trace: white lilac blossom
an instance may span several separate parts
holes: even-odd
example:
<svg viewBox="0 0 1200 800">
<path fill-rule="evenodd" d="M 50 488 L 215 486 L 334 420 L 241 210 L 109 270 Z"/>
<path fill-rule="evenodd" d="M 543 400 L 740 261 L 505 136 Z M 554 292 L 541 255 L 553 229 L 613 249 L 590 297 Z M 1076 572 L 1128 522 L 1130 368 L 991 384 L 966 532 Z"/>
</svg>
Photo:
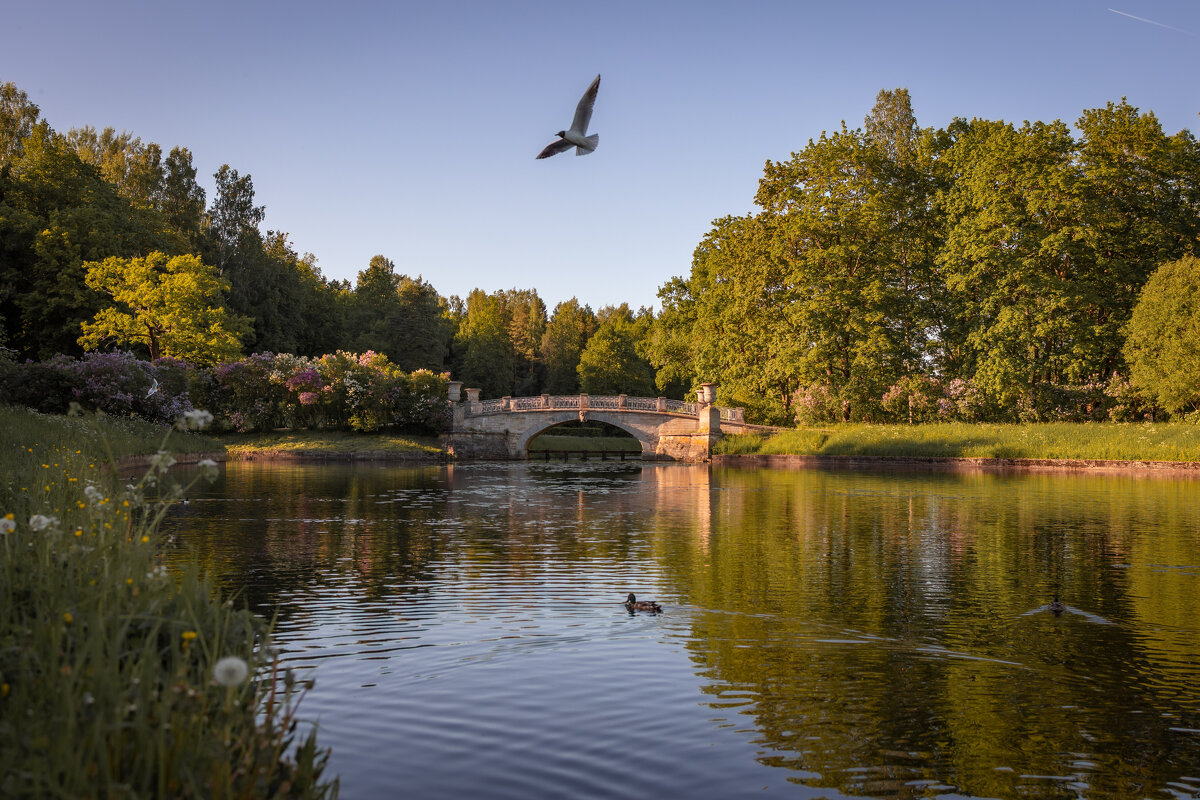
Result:
<svg viewBox="0 0 1200 800">
<path fill-rule="evenodd" d="M 213 678 L 216 683 L 223 686 L 235 686 L 245 681 L 249 673 L 249 668 L 244 660 L 235 656 L 227 656 L 217 661 L 213 669 Z"/>
</svg>

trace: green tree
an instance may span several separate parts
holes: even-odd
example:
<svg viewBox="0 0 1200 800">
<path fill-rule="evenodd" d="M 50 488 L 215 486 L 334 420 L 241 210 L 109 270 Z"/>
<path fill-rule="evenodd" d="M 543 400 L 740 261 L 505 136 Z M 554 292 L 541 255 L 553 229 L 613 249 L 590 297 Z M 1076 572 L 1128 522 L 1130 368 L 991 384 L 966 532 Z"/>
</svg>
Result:
<svg viewBox="0 0 1200 800">
<path fill-rule="evenodd" d="M 0 170 L 17 159 L 24 153 L 24 140 L 30 136 L 41 119 L 39 106 L 29 101 L 27 94 L 11 82 L 0 83 Z"/>
<path fill-rule="evenodd" d="M 576 297 L 557 304 L 547 324 L 540 346 L 541 359 L 546 371 L 543 391 L 553 394 L 578 394 L 580 390 L 578 368 L 582 352 L 597 326 L 595 315 L 589 306 L 580 304 Z"/>
<path fill-rule="evenodd" d="M 111 126 L 98 133 L 91 125 L 67 132 L 66 140 L 83 162 L 96 166 L 104 179 L 117 187 L 117 191 L 136 205 L 149 208 L 164 178 L 161 147 L 155 143 L 143 144 L 141 139 L 126 131 L 119 134 Z"/>
<path fill-rule="evenodd" d="M 409 372 L 421 369 L 440 371 L 444 365 L 451 332 L 442 300 L 433 287 L 422 279 L 396 273 L 394 262 L 381 255 L 376 255 L 371 260 L 367 269 L 359 272 L 354 290 L 350 337 L 351 348 L 359 352 L 373 350 L 386 354 L 400 369 Z"/>
<path fill-rule="evenodd" d="M 1134 386 L 1172 414 L 1200 412 L 1200 309 L 1200 259 L 1190 255 L 1167 263 L 1153 273 L 1143 288 L 1126 328 L 1124 353 Z"/>
<path fill-rule="evenodd" d="M 467 386 L 481 389 L 481 396 L 488 398 L 512 395 L 515 358 L 509 331 L 510 320 L 506 317 L 504 300 L 498 295 L 490 295 L 477 288 L 471 292 L 465 304 L 465 313 L 456 336 L 456 349 L 462 355 L 458 376 Z"/>
<path fill-rule="evenodd" d="M 578 371 L 581 389 L 585 393 L 605 395 L 626 394 L 637 396 L 653 396 L 655 392 L 655 372 L 648 360 L 642 354 L 640 346 L 649 330 L 650 321 L 645 313 L 636 319 L 626 303 L 620 306 L 603 309 L 596 315 L 601 321 L 596 331 L 589 339 L 580 356 Z"/>
<path fill-rule="evenodd" d="M 153 252 L 144 258 L 111 258 L 85 264 L 87 286 L 113 299 L 114 304 L 101 309 L 92 321 L 83 323 L 80 344 L 90 351 L 108 343 L 144 346 L 151 360 L 168 355 L 195 364 L 208 365 L 235 358 L 241 353 L 239 338 L 247 321 L 229 315 L 221 304 L 222 296 L 228 285 L 197 257 L 190 255 L 170 257 L 160 252 Z"/>
<path fill-rule="evenodd" d="M 506 307 L 506 312 L 509 319 L 509 335 L 513 345 L 514 361 L 514 393 L 519 396 L 529 396 L 541 393 L 545 378 L 545 367 L 541 355 L 541 346 L 547 326 L 547 313 L 545 304 L 534 289 L 518 290 L 514 289 L 500 293 Z"/>
<path fill-rule="evenodd" d="M 47 358 L 59 353 L 78 353 L 79 325 L 97 312 L 100 298 L 85 285 L 83 262 L 114 256 L 131 256 L 157 249 L 169 249 L 170 239 L 159 215 L 148 209 L 138 208 L 101 177 L 95 167 L 82 162 L 70 146 L 41 121 L 21 141 L 20 154 L 0 170 L 0 311 L 10 344 L 25 358 Z"/>
<path fill-rule="evenodd" d="M 192 153 L 186 148 L 174 146 L 163 163 L 163 176 L 155 194 L 154 203 L 164 217 L 167 223 L 181 238 L 188 252 L 200 252 L 202 245 L 202 233 L 204 220 L 206 192 L 196 181 L 197 170 L 192 163 Z"/>
</svg>

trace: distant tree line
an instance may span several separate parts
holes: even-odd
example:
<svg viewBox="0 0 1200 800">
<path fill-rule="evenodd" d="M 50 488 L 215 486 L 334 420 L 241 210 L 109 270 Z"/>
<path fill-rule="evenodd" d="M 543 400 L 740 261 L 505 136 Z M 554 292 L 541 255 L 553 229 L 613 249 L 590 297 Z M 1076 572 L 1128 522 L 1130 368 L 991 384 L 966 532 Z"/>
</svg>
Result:
<svg viewBox="0 0 1200 800">
<path fill-rule="evenodd" d="M 266 230 L 251 177 L 224 164 L 214 175 L 216 195 L 208 201 L 187 148 L 164 149 L 125 132 L 85 128 L 56 133 L 20 88 L 0 84 L 0 355 L 12 362 L 108 351 L 216 367 L 260 352 L 314 359 L 340 352 L 381 354 L 400 372 L 448 373 L 489 397 L 576 393 L 686 396 L 704 381 L 719 382 L 718 403 L 746 407 L 748 420 L 780 424 L 849 421 L 1140 419 L 1200 413 L 1200 272 L 1200 149 L 1189 131 L 1166 135 L 1155 117 L 1122 102 L 1083 112 L 1073 132 L 1066 124 L 956 119 L 944 129 L 918 127 L 907 90 L 881 91 L 861 128 L 824 133 L 786 161 L 767 162 L 752 214 L 718 219 L 696 249 L 690 275 L 672 278 L 660 290 L 660 313 L 623 305 L 594 310 L 573 298 L 549 310 L 533 288 L 444 297 L 425 279 L 404 274 L 383 254 L 373 257 L 352 283 L 324 278 L 313 255 L 297 253 L 285 232 Z"/>
<path fill-rule="evenodd" d="M 79 356 L 86 350 L 129 351 L 141 359 L 177 358 L 202 366 L 234 361 L 248 353 L 286 353 L 313 358 L 342 351 L 381 353 L 400 371 L 448 372 L 489 396 L 616 391 L 653 395 L 659 392 L 645 349 L 654 314 L 624 305 L 594 310 L 572 298 L 549 311 L 534 289 L 471 293 L 466 299 L 441 296 L 427 280 L 402 274 L 388 257 L 376 255 L 353 282 L 325 279 L 311 254 L 298 255 L 285 232 L 261 230 L 266 208 L 256 203 L 252 178 L 224 164 L 215 174 L 216 195 L 209 204 L 187 148 L 174 146 L 169 153 L 126 132 L 86 128 L 55 132 L 23 91 L 8 82 L 0 86 L 0 345 L 17 361 Z M 687 386 L 665 385 L 662 390 L 681 397 Z"/>
<path fill-rule="evenodd" d="M 784 162 L 767 162 L 756 198 L 760 212 L 718 219 L 695 251 L 691 274 L 666 283 L 650 355 L 660 378 L 719 380 L 719 402 L 748 407 L 747 416 L 770 422 L 921 420 L 937 418 L 1019 420 L 1139 419 L 1200 410 L 1200 279 L 1195 256 L 1200 234 L 1200 149 L 1190 132 L 1166 135 L 1155 117 L 1121 102 L 1082 112 L 1075 136 L 1066 124 L 955 119 L 946 129 L 918 128 L 907 90 L 881 91 L 862 128 L 826 132 Z M 1137 314 L 1140 295 L 1157 268 L 1172 264 L 1172 280 L 1156 281 L 1158 312 Z"/>
</svg>

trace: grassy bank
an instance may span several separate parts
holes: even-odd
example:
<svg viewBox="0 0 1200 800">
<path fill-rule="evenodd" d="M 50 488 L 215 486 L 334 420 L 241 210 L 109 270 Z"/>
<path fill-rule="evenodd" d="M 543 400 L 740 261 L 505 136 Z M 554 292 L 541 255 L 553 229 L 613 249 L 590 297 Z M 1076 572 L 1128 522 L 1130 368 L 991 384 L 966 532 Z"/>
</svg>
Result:
<svg viewBox="0 0 1200 800">
<path fill-rule="evenodd" d="M 90 454 L 96 458 L 115 461 L 131 457 L 152 454 L 162 447 L 173 453 L 209 453 L 222 451 L 223 445 L 214 438 L 195 431 L 177 431 L 163 444 L 166 427 L 136 418 L 93 415 L 72 417 L 50 414 L 43 414 L 20 407 L 0 405 L 0 440 L 5 448 L 20 446 L 39 448 L 44 451 L 63 450 Z"/>
<path fill-rule="evenodd" d="M 250 458 L 262 456 L 291 456 L 340 458 L 441 457 L 446 454 L 435 437 L 406 436 L 387 434 L 368 434 L 330 430 L 313 431 L 295 430 L 242 434 L 223 434 L 216 437 L 229 458 Z"/>
<path fill-rule="evenodd" d="M 800 428 L 766 437 L 750 434 L 725 437 L 716 447 L 719 454 L 839 455 L 993 458 L 1138 460 L 1165 461 L 1200 461 L 1200 426 L 1186 423 L 1092 423 L 1076 424 L 1062 423 L 1018 425 L 949 423 L 918 425 L 841 425 L 824 428 Z"/>
<path fill-rule="evenodd" d="M 106 466 L 108 459 L 159 453 L 163 428 L 95 417 L 64 418 L 0 408 L 0 795 L 7 797 L 320 797 L 336 794 L 336 785 L 321 781 L 325 758 L 312 735 L 299 741 L 293 726 L 299 694 L 289 677 L 274 675 L 267 622 L 216 597 L 211 585 L 193 570 L 170 572 L 162 565 L 159 523 L 181 488 L 171 486 L 169 455 L 157 455 L 141 479 L 122 484 Z M 220 449 L 205 437 L 175 434 L 162 447 L 192 452 Z M 204 463 L 201 474 L 216 467 Z"/>
</svg>

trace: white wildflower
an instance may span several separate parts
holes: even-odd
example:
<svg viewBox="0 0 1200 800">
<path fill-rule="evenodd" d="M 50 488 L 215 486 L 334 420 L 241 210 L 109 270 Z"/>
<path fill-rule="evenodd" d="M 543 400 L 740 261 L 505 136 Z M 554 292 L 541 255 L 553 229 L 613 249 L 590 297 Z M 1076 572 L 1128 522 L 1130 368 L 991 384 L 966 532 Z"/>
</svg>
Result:
<svg viewBox="0 0 1200 800">
<path fill-rule="evenodd" d="M 184 413 L 175 426 L 181 430 L 201 430 L 207 427 L 213 422 L 214 418 L 210 411 L 198 409 L 194 409 Z"/>
<path fill-rule="evenodd" d="M 218 465 L 214 460 L 206 458 L 197 463 L 201 476 L 206 480 L 210 481 L 214 480 L 218 477 L 219 473 Z"/>
<path fill-rule="evenodd" d="M 52 516 L 45 516 L 40 514 L 36 514 L 30 517 L 29 522 L 30 527 L 33 531 L 38 532 L 57 525 L 58 521 L 56 517 Z"/>
<path fill-rule="evenodd" d="M 104 501 L 105 497 L 102 491 L 97 486 L 88 484 L 84 489 L 84 493 L 90 503 L 98 504 Z"/>
<path fill-rule="evenodd" d="M 11 515 L 0 518 L 0 535 L 5 535 L 15 530 L 16 524 Z"/>
<path fill-rule="evenodd" d="M 150 461 L 152 469 L 160 472 L 164 471 L 174 465 L 176 461 L 174 457 L 166 451 L 161 450 L 151 457 Z"/>
<path fill-rule="evenodd" d="M 223 686 L 235 686 L 245 681 L 249 673 L 249 668 L 244 660 L 235 656 L 227 656 L 217 661 L 213 669 L 213 677 L 216 683 Z"/>
</svg>

